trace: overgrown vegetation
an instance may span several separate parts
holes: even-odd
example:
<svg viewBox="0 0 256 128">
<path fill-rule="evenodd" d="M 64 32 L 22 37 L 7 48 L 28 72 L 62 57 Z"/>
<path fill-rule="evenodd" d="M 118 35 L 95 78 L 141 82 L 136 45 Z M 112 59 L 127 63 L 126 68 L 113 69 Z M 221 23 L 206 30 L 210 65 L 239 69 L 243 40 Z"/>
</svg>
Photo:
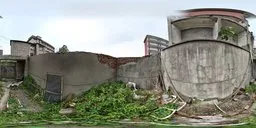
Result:
<svg viewBox="0 0 256 128">
<path fill-rule="evenodd" d="M 42 96 L 43 94 L 41 87 L 37 84 L 35 80 L 29 75 L 28 76 L 24 78 L 24 80 L 22 84 L 22 88 L 29 92 L 28 94 L 31 96 L 40 95 Z"/>
<path fill-rule="evenodd" d="M 126 87 L 124 83 L 120 82 L 110 82 L 101 84 L 92 88 L 73 100 L 76 105 L 75 106 L 76 113 L 69 115 L 62 115 L 58 113 L 61 108 L 61 103 L 57 104 L 52 104 L 45 102 L 41 102 L 43 98 L 42 91 L 35 81 L 30 75 L 24 79 L 23 87 L 21 88 L 27 90 L 31 98 L 35 100 L 35 95 L 38 95 L 36 102 L 40 103 L 44 108 L 42 112 L 35 113 L 31 112 L 23 111 L 15 98 L 11 97 L 8 102 L 10 107 L 7 111 L 1 112 L 0 121 L 0 125 L 10 122 L 14 123 L 24 121 L 47 121 L 45 120 L 58 121 L 64 120 L 73 121 L 84 122 L 88 123 L 91 122 L 96 123 L 101 122 L 118 121 L 124 119 L 129 119 L 137 121 L 139 120 L 150 121 L 158 121 L 156 117 L 161 118 L 171 113 L 170 109 L 178 108 L 175 104 L 159 105 L 154 94 L 147 91 L 140 91 L 141 94 L 143 94 L 143 98 L 139 99 L 134 99 L 134 93 L 131 89 Z M 164 108 L 169 108 L 167 112 Z"/>
<path fill-rule="evenodd" d="M 236 31 L 233 27 L 222 27 L 219 33 L 219 35 L 222 40 L 226 40 L 226 41 L 230 39 L 235 40 L 236 39 L 238 35 Z"/>
<path fill-rule="evenodd" d="M 76 109 L 78 113 L 76 116 L 79 117 L 85 117 L 89 119 L 98 120 L 115 120 L 128 119 L 132 119 L 153 120 L 152 115 L 159 107 L 157 103 L 152 94 L 148 93 L 146 93 L 145 98 L 144 98 L 137 100 L 133 99 L 134 94 L 132 90 L 124 86 L 126 85 L 121 82 L 116 82 L 118 83 L 105 83 L 93 88 L 90 90 L 81 95 L 75 102 L 76 102 Z M 177 107 L 174 105 L 172 106 L 165 106 L 168 107 L 173 107 L 171 108 Z"/>
<path fill-rule="evenodd" d="M 256 84 L 252 83 L 251 84 L 245 87 L 245 91 L 248 93 L 256 93 Z"/>
</svg>

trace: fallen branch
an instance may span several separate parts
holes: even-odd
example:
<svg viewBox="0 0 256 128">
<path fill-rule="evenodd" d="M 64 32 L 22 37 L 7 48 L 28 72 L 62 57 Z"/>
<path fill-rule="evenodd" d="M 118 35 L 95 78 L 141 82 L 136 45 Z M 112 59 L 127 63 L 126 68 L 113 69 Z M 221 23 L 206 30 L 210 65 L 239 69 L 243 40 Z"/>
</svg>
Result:
<svg viewBox="0 0 256 128">
<path fill-rule="evenodd" d="M 219 107 L 216 103 L 217 102 L 214 102 L 215 106 L 223 113 L 226 115 L 227 115 L 227 113 Z"/>
<path fill-rule="evenodd" d="M 191 115 L 191 116 L 181 112 L 176 112 L 177 115 L 188 118 L 199 119 L 204 119 L 202 118 L 197 116 Z"/>
<path fill-rule="evenodd" d="M 180 108 L 176 109 L 171 109 L 164 107 L 163 108 L 165 109 L 172 110 L 172 113 L 169 115 L 165 117 L 161 118 L 160 118 L 153 116 L 153 117 L 158 119 L 159 120 L 163 120 L 167 119 L 171 117 L 177 112 L 181 110 L 185 107 L 187 103 L 186 102 L 182 102 L 184 103 Z"/>
</svg>

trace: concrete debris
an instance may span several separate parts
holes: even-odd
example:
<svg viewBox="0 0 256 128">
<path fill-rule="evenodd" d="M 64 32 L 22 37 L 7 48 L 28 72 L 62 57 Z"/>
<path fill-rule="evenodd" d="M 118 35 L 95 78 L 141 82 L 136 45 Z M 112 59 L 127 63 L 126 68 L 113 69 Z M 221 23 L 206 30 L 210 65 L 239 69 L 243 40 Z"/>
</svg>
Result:
<svg viewBox="0 0 256 128">
<path fill-rule="evenodd" d="M 235 101 L 239 101 L 238 100 L 237 98 L 235 98 L 231 100 Z"/>
<path fill-rule="evenodd" d="M 165 94 L 162 95 L 163 103 L 164 104 L 173 103 L 177 98 L 177 96 L 173 95 L 172 94 L 169 98 L 169 95 Z"/>
<path fill-rule="evenodd" d="M 246 110 L 247 110 L 251 107 L 248 105 L 247 105 L 243 108 Z"/>
<path fill-rule="evenodd" d="M 137 90 L 136 85 L 136 83 L 132 82 L 128 82 L 126 85 L 126 87 L 129 87 L 135 90 Z"/>
<path fill-rule="evenodd" d="M 66 109 L 61 109 L 59 112 L 59 114 L 63 115 L 67 115 L 74 114 L 75 113 L 75 109 L 73 108 L 64 108 Z"/>
<path fill-rule="evenodd" d="M 146 98 L 146 96 L 143 96 L 137 95 L 134 91 L 133 95 L 133 99 L 137 100 L 140 99 Z"/>
</svg>

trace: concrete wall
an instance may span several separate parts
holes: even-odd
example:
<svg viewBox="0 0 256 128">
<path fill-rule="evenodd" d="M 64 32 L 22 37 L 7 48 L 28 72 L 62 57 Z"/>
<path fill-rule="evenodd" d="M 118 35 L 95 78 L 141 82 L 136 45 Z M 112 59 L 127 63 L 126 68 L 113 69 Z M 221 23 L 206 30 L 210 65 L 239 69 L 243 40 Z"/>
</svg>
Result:
<svg viewBox="0 0 256 128">
<path fill-rule="evenodd" d="M 23 42 L 11 42 L 11 55 L 18 56 L 29 56 L 30 50 L 30 44 Z"/>
<path fill-rule="evenodd" d="M 213 28 L 193 28 L 189 29 L 183 30 L 181 32 L 181 37 L 182 41 L 197 39 L 213 39 Z"/>
<path fill-rule="evenodd" d="M 115 69 L 110 66 L 109 63 L 113 63 L 115 66 L 115 59 L 112 58 L 113 62 L 106 61 L 106 63 L 101 63 L 97 54 L 78 52 L 74 53 L 56 54 L 53 53 L 51 54 L 45 54 L 29 57 L 29 68 L 28 70 L 30 75 L 40 84 L 42 88 L 46 88 L 46 77 L 47 73 L 52 74 L 58 74 L 63 76 L 63 96 L 65 96 L 69 93 L 74 93 L 78 94 L 89 89 L 93 86 L 107 81 L 115 79 Z"/>
<path fill-rule="evenodd" d="M 173 87 L 180 93 L 188 97 L 196 97 L 201 99 L 218 98 L 224 98 L 232 94 L 234 88 L 239 86 L 243 87 L 248 84 L 251 78 L 251 66 L 249 52 L 236 46 L 226 42 L 217 41 L 213 40 L 194 40 L 171 46 L 163 51 L 161 56 L 162 60 L 162 69 L 165 70 L 164 75 L 164 80 L 166 87 Z"/>
<path fill-rule="evenodd" d="M 1 60 L 0 63 L 0 80 L 3 78 L 10 80 L 15 80 L 16 76 L 16 62 L 7 60 Z"/>
<path fill-rule="evenodd" d="M 137 62 L 133 62 L 127 63 L 118 67 L 117 72 L 117 80 L 120 80 L 126 82 L 135 82 L 140 88 L 149 89 L 153 89 L 156 82 L 157 82 L 159 73 L 161 67 L 160 54 L 157 54 L 142 58 L 137 60 Z"/>
<path fill-rule="evenodd" d="M 169 32 L 169 37 L 170 35 L 169 40 L 169 45 L 175 44 L 180 42 L 181 40 L 181 32 L 176 26 L 171 24 L 170 27 L 172 27 L 168 30 Z"/>
</svg>

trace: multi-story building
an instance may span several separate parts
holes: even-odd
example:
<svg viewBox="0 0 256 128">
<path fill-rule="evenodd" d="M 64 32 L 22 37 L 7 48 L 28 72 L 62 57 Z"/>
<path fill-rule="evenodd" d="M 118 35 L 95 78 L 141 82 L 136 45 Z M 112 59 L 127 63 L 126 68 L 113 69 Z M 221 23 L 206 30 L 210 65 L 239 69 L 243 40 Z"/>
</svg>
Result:
<svg viewBox="0 0 256 128">
<path fill-rule="evenodd" d="M 0 50 L 0 56 L 3 56 L 3 50 Z"/>
<path fill-rule="evenodd" d="M 11 49 L 11 55 L 18 56 L 30 56 L 42 54 L 49 53 L 54 53 L 55 48 L 51 45 L 43 40 L 42 40 L 40 36 L 36 36 L 32 35 L 27 41 L 13 40 L 10 41 Z"/>
<path fill-rule="evenodd" d="M 146 35 L 146 36 L 144 40 L 145 51 L 145 55 L 150 55 L 158 53 L 163 49 L 167 47 L 169 42 L 169 41 L 162 38 L 150 35 Z"/>
</svg>

